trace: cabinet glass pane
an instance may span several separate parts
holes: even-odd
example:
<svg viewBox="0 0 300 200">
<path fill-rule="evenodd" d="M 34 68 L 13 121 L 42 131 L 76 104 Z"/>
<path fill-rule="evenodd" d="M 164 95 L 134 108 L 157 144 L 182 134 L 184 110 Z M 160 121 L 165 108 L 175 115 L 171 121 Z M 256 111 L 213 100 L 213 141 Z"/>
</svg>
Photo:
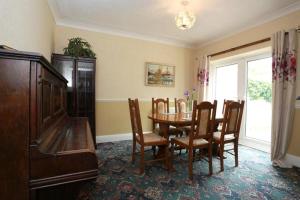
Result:
<svg viewBox="0 0 300 200">
<path fill-rule="evenodd" d="M 73 74 L 74 66 L 73 67 L 74 63 L 72 60 L 62 60 L 54 59 L 53 61 L 53 65 L 56 70 L 66 78 L 68 82 L 67 85 L 67 110 L 69 115 L 73 116 L 74 110 L 74 95 L 73 91 L 74 83 L 73 84 L 74 77 L 73 79 L 74 72 Z"/>
<path fill-rule="evenodd" d="M 77 67 L 77 102 L 78 110 L 81 114 L 85 113 L 88 114 L 88 112 L 93 112 L 94 110 L 94 78 L 93 80 L 94 72 L 94 65 L 95 64 L 91 63 L 78 62 Z"/>
<path fill-rule="evenodd" d="M 68 88 L 72 88 L 73 84 L 73 78 L 72 80 L 73 70 L 73 61 L 66 61 L 58 60 L 54 60 L 53 65 L 56 69 L 61 74 L 68 80 Z"/>
</svg>

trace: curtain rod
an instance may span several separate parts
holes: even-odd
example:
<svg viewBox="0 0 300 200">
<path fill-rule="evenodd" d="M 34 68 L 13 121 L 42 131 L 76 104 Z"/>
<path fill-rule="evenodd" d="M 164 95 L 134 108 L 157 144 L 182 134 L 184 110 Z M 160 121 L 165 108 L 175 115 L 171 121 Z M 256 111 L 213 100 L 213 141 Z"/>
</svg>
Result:
<svg viewBox="0 0 300 200">
<path fill-rule="evenodd" d="M 234 51 L 245 48 L 251 46 L 266 42 L 271 40 L 271 38 L 266 38 L 253 42 L 249 43 L 239 46 L 235 47 L 222 51 L 212 54 L 208 55 L 208 57 L 212 57 L 220 55 Z"/>
<path fill-rule="evenodd" d="M 254 42 L 249 43 L 239 46 L 235 47 L 222 51 L 208 55 L 208 57 L 212 57 L 220 55 L 234 51 L 248 47 L 256 45 L 262 43 L 267 42 L 271 40 L 270 36 L 269 38 L 265 38 Z M 298 32 L 300 32 L 300 27 L 299 27 L 295 30 Z"/>
</svg>

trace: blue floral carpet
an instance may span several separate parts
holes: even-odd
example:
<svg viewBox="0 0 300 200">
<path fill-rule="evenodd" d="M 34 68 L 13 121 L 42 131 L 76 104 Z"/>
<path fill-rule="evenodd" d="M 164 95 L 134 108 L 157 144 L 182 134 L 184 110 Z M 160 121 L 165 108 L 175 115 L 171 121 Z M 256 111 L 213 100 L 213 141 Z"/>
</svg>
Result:
<svg viewBox="0 0 300 200">
<path fill-rule="evenodd" d="M 175 158 L 173 165 L 176 171 L 171 173 L 165 170 L 159 162 L 152 165 L 146 165 L 145 174 L 139 175 L 138 155 L 135 164 L 131 164 L 131 141 L 124 141 L 120 142 L 98 144 L 97 154 L 99 161 L 99 175 L 97 181 L 86 183 L 82 188 L 78 197 L 79 200 L 96 200 L 100 199 L 115 200 L 120 199 L 125 200 L 148 200 L 152 199 L 175 200 L 214 199 L 282 199 L 290 200 L 295 199 L 300 199 L 300 168 L 286 169 L 275 168 L 271 164 L 269 154 L 243 146 L 239 146 L 239 167 L 234 167 L 234 157 L 228 154 L 225 160 L 224 172 L 220 172 L 220 166 L 218 158 L 214 158 L 213 163 L 214 172 L 212 176 L 208 176 L 208 163 L 202 160 L 194 162 L 193 167 L 194 181 L 188 180 L 188 170 L 186 162 L 187 154 L 183 153 Z M 150 150 L 145 153 L 149 157 L 153 156 Z"/>
</svg>

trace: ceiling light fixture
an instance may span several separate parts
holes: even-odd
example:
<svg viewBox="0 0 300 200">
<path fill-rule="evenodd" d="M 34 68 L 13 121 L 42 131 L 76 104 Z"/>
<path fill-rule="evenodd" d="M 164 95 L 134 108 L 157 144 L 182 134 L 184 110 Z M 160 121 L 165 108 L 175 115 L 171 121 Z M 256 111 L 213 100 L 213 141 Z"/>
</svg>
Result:
<svg viewBox="0 0 300 200">
<path fill-rule="evenodd" d="M 186 6 L 187 6 L 189 2 L 186 0 L 184 0 L 180 3 L 183 5 L 184 9 L 184 10 L 179 12 L 177 16 L 175 18 L 176 25 L 179 29 L 183 30 L 190 29 L 194 24 L 196 20 L 196 18 L 194 14 L 186 10 Z"/>
</svg>

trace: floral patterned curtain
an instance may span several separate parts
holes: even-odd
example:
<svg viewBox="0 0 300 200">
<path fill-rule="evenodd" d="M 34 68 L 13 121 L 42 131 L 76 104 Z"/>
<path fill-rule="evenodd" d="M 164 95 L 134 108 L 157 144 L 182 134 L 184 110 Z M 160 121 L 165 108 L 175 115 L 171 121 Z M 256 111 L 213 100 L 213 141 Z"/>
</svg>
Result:
<svg viewBox="0 0 300 200">
<path fill-rule="evenodd" d="M 202 66 L 200 61 L 200 67 L 199 65 L 197 76 L 199 92 L 198 101 L 202 101 L 207 100 L 208 95 L 209 77 L 209 66 L 210 58 L 209 56 L 205 56 L 202 61 Z"/>
<path fill-rule="evenodd" d="M 297 34 L 296 30 L 292 30 L 287 33 L 285 31 L 281 31 L 273 34 L 272 39 L 272 65 L 273 85 L 272 96 L 273 94 L 272 126 L 271 149 L 271 159 L 274 165 L 282 167 L 291 167 L 284 158 L 285 157 L 291 136 L 293 121 L 295 102 L 296 73 L 296 56 Z"/>
</svg>

